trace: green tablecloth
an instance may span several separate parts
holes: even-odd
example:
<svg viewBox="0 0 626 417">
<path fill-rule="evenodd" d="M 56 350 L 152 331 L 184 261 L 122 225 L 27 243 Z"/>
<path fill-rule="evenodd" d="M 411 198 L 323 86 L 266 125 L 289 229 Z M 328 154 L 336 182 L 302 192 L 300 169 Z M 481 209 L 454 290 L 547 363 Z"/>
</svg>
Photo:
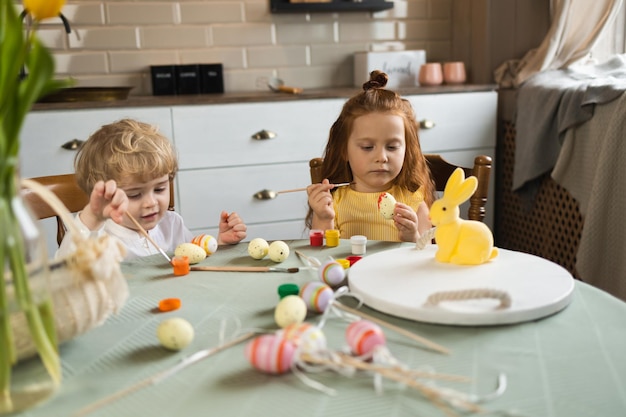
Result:
<svg viewBox="0 0 626 417">
<path fill-rule="evenodd" d="M 423 336 L 450 349 L 451 355 L 443 355 L 422 348 L 416 343 L 390 330 L 385 330 L 390 351 L 396 359 L 411 368 L 429 367 L 438 372 L 471 377 L 471 383 L 437 383 L 470 393 L 481 394 L 493 392 L 499 373 L 506 373 L 508 385 L 503 395 L 482 405 L 487 410 L 498 410 L 500 415 L 535 417 L 614 417 L 626 415 L 626 303 L 586 284 L 577 281 L 572 303 L 564 310 L 550 317 L 517 325 L 489 327 L 455 327 L 420 323 L 387 316 L 364 307 L 363 311 Z M 271 273 L 193 272 L 183 277 L 174 277 L 170 266 L 158 255 L 122 265 L 130 286 L 130 298 L 120 314 L 112 317 L 103 325 L 61 346 L 64 377 L 62 388 L 54 398 L 20 416 L 66 417 L 103 398 L 176 364 L 185 356 L 219 343 L 220 323 L 225 321 L 232 332 L 238 319 L 245 328 L 274 328 L 273 311 L 278 301 L 277 286 L 291 282 L 298 284 L 317 279 L 313 271 L 301 271 L 295 274 Z M 90 414 L 94 416 L 255 416 L 288 417 L 325 416 L 445 416 L 444 412 L 414 390 L 389 381 L 384 381 L 382 394 L 376 394 L 371 376 L 359 373 L 351 378 L 328 371 L 306 375 L 338 392 L 331 396 L 306 386 L 295 374 L 268 375 L 255 370 L 244 357 L 243 343 L 204 360 L 167 379 L 112 402 Z M 168 317 L 183 317 L 195 326 L 195 340 L 181 352 L 168 351 L 159 345 L 155 332 L 159 322 Z M 292 254 L 281 266 L 302 266 L 295 249 L 322 260 L 330 255 L 338 259 L 350 255 L 349 241 L 342 241 L 337 248 L 311 248 L 306 240 L 289 242 Z M 275 265 L 269 260 L 254 261 L 247 255 L 247 243 L 220 249 L 202 263 L 209 265 Z M 331 318 L 323 328 L 330 348 L 343 350 L 346 322 Z M 176 296 L 182 300 L 182 309 L 160 314 L 155 310 L 159 299 Z M 396 243 L 368 242 L 368 253 L 400 247 Z"/>
</svg>

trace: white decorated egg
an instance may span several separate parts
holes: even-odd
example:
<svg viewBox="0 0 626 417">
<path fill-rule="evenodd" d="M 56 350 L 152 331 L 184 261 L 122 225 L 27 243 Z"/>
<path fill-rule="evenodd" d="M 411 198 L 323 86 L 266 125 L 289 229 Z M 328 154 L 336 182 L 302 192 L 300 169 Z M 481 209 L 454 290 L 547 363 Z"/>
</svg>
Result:
<svg viewBox="0 0 626 417">
<path fill-rule="evenodd" d="M 173 350 L 181 350 L 190 344 L 194 337 L 194 330 L 192 325 L 186 320 L 182 318 L 170 318 L 161 322 L 157 328 L 156 334 L 161 344 L 168 349 Z"/>
<path fill-rule="evenodd" d="M 275 309 L 274 317 L 276 323 L 279 327 L 284 328 L 290 325 L 304 322 L 307 312 L 307 306 L 304 300 L 299 295 L 288 295 L 279 301 Z"/>
<path fill-rule="evenodd" d="M 205 259 L 207 255 L 203 248 L 193 243 L 181 243 L 176 247 L 175 252 L 175 256 L 187 256 L 189 264 L 195 264 Z"/>
<path fill-rule="evenodd" d="M 269 249 L 269 245 L 267 241 L 261 238 L 255 238 L 249 242 L 248 249 L 248 253 L 252 258 L 257 259 L 263 259 L 268 253 Z"/>
<path fill-rule="evenodd" d="M 382 216 L 387 219 L 392 219 L 396 203 L 396 199 L 391 194 L 384 192 L 379 195 L 378 202 L 378 209 Z"/>
<path fill-rule="evenodd" d="M 203 234 L 196 236 L 192 239 L 191 243 L 193 243 L 199 246 L 205 250 L 207 256 L 209 256 L 216 252 L 218 248 L 218 244 L 217 239 L 210 235 L 206 234 Z"/>
<path fill-rule="evenodd" d="M 269 246 L 269 251 L 268 253 L 271 260 L 278 263 L 282 262 L 287 259 L 290 253 L 289 246 L 285 242 L 281 241 L 273 241 Z"/>
</svg>

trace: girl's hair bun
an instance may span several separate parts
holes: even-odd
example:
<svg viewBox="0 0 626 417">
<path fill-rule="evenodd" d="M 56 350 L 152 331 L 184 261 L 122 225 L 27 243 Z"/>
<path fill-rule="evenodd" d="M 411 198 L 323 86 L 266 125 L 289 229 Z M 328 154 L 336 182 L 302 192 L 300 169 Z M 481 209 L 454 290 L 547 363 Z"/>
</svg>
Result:
<svg viewBox="0 0 626 417">
<path fill-rule="evenodd" d="M 370 73 L 370 80 L 363 84 L 363 91 L 367 91 L 371 89 L 381 89 L 385 87 L 388 81 L 388 75 L 380 70 L 375 70 Z"/>
</svg>

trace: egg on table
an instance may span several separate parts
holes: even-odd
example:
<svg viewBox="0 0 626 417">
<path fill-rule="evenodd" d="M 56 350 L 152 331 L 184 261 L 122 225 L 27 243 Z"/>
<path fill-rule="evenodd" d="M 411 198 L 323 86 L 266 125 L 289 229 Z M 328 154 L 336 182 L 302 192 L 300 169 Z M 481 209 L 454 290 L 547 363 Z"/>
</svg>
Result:
<svg viewBox="0 0 626 417">
<path fill-rule="evenodd" d="M 287 259 L 290 253 L 289 246 L 285 242 L 281 241 L 274 241 L 269 245 L 269 249 L 268 253 L 271 260 L 278 263 L 282 262 Z"/>
<path fill-rule="evenodd" d="M 207 254 L 205 250 L 201 247 L 193 243 L 180 243 L 176 248 L 174 254 L 181 257 L 185 255 L 188 259 L 189 264 L 194 264 L 198 263 L 206 258 Z"/>
<path fill-rule="evenodd" d="M 279 301 L 275 309 L 274 316 L 275 322 L 279 327 L 284 328 L 290 325 L 304 322 L 307 312 L 307 306 L 304 300 L 299 295 L 288 295 Z"/>
<path fill-rule="evenodd" d="M 396 203 L 396 199 L 390 193 L 384 192 L 379 195 L 378 202 L 378 209 L 381 215 L 386 219 L 392 219 Z"/>
<path fill-rule="evenodd" d="M 268 242 L 264 239 L 260 238 L 255 238 L 250 241 L 248 245 L 248 253 L 252 258 L 257 259 L 263 259 L 267 255 L 269 250 L 269 246 Z"/>
<path fill-rule="evenodd" d="M 156 334 L 161 344 L 169 350 L 180 350 L 188 346 L 192 341 L 194 337 L 194 330 L 192 325 L 185 319 L 176 317 L 167 319 L 161 322 L 157 328 Z"/>
<path fill-rule="evenodd" d="M 209 256 L 216 252 L 218 248 L 218 244 L 217 239 L 210 235 L 206 234 L 203 234 L 196 236 L 192 239 L 191 243 L 193 243 L 199 246 L 205 250 L 207 256 Z"/>
</svg>

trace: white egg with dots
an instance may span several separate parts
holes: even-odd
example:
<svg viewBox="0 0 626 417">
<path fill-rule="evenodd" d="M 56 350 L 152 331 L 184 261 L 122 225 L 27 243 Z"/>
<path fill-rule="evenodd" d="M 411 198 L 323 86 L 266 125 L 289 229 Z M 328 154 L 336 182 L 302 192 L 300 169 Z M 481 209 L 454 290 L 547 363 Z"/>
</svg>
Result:
<svg viewBox="0 0 626 417">
<path fill-rule="evenodd" d="M 283 241 L 273 241 L 269 246 L 269 250 L 268 254 L 271 260 L 278 263 L 285 261 L 288 257 L 290 253 L 289 246 Z"/>
<path fill-rule="evenodd" d="M 192 325 L 186 320 L 182 318 L 170 318 L 161 322 L 157 328 L 156 334 L 162 346 L 170 350 L 178 351 L 188 346 L 194 340 L 194 330 Z"/>
<path fill-rule="evenodd" d="M 260 238 L 254 238 L 249 242 L 247 250 L 249 255 L 253 258 L 258 260 L 263 258 L 267 255 L 269 250 L 269 246 L 268 242 L 264 239 Z"/>
</svg>

